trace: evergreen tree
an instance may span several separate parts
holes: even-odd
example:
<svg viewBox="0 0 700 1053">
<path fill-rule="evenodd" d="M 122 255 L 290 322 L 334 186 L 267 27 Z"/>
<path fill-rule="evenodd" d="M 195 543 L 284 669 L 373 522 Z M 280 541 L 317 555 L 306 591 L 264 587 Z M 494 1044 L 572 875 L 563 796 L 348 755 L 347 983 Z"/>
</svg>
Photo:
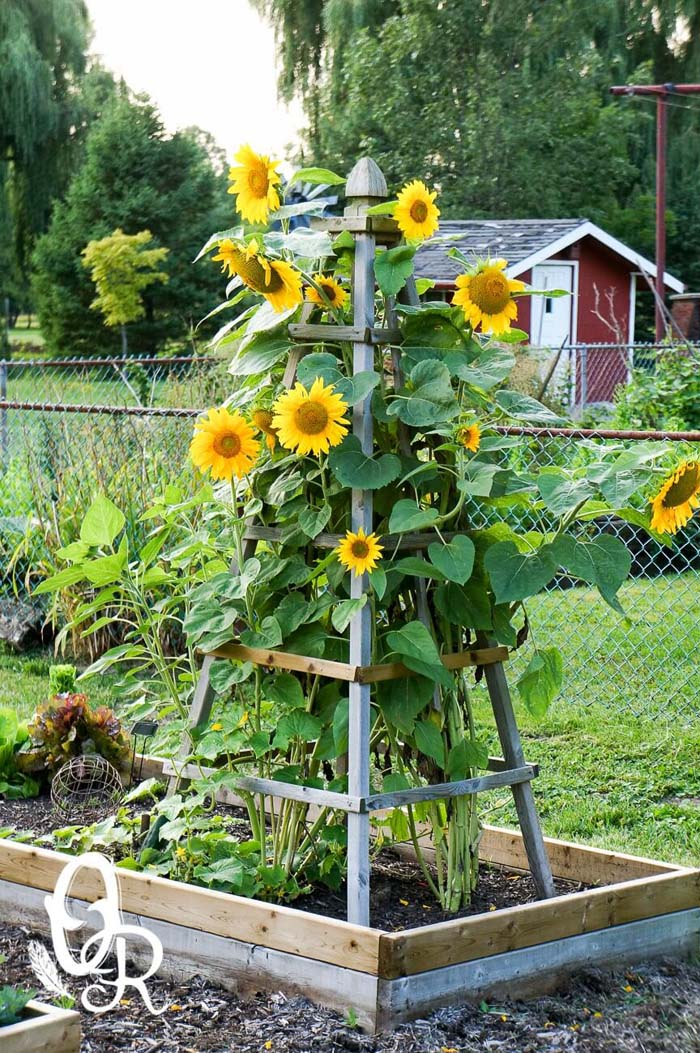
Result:
<svg viewBox="0 0 700 1053">
<path fill-rule="evenodd" d="M 170 251 L 164 266 L 169 282 L 149 288 L 144 294 L 145 318 L 131 326 L 129 347 L 132 353 L 152 353 L 169 340 L 185 340 L 191 328 L 207 313 L 221 280 L 216 268 L 205 260 L 194 266 L 191 261 L 212 230 L 228 225 L 230 205 L 225 193 L 225 177 L 215 171 L 204 147 L 190 131 L 167 136 L 156 108 L 142 96 L 134 99 L 123 97 L 116 99 L 87 134 L 84 162 L 69 187 L 65 200 L 56 204 L 48 232 L 37 242 L 34 257 L 34 293 L 45 339 L 55 354 L 115 353 L 119 348 L 118 336 L 104 328 L 90 307 L 95 291 L 80 259 L 87 242 L 105 237 L 117 227 L 132 235 L 146 227 L 153 233 L 155 247 L 167 246 Z"/>
</svg>

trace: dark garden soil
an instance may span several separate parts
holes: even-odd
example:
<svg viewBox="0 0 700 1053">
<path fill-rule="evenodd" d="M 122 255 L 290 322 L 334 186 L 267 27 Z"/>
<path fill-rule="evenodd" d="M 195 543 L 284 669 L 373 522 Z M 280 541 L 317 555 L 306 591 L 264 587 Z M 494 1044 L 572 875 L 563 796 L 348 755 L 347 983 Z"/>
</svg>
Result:
<svg viewBox="0 0 700 1053">
<path fill-rule="evenodd" d="M 99 1017 L 82 1011 L 83 1040 L 80 1053 L 343 1053 L 598 1053 L 700 1053 L 700 967 L 670 961 L 640 965 L 631 970 L 612 972 L 589 969 L 566 982 L 559 993 L 528 1002 L 504 1002 L 498 1005 L 455 1005 L 387 1034 L 371 1037 L 354 1030 L 338 1013 L 316 1007 L 305 999 L 269 994 L 241 999 L 195 976 L 188 984 L 173 984 L 152 977 L 147 983 L 154 1005 L 169 1007 L 161 1017 L 151 1017 L 136 993 L 130 993 L 118 1009 Z M 27 945 L 31 935 L 27 930 L 3 926 L 0 930 L 0 984 L 12 983 L 35 989 L 36 982 L 28 965 Z M 77 996 L 82 988 L 72 988 Z"/>
<path fill-rule="evenodd" d="M 478 886 L 469 906 L 456 913 L 445 913 L 437 904 L 419 867 L 415 862 L 403 859 L 389 849 L 381 852 L 372 862 L 372 888 L 370 924 L 374 927 L 394 931 L 502 909 L 535 901 L 538 897 L 530 875 L 507 872 L 485 865 L 480 866 Z M 12 827 L 16 830 L 31 830 L 38 836 L 73 823 L 55 811 L 48 795 L 31 800 L 0 801 L 0 827 Z M 319 884 L 309 893 L 291 902 L 293 908 L 343 920 L 346 916 L 346 891 L 344 886 L 335 891 Z M 216 811 L 235 824 L 236 833 L 243 838 L 249 836 L 245 828 L 245 812 L 219 804 Z M 556 878 L 555 885 L 559 894 L 569 894 L 591 886 Z M 136 814 L 144 809 L 143 802 L 136 802 L 129 810 Z M 112 850 L 108 847 L 101 850 L 107 854 Z"/>
</svg>

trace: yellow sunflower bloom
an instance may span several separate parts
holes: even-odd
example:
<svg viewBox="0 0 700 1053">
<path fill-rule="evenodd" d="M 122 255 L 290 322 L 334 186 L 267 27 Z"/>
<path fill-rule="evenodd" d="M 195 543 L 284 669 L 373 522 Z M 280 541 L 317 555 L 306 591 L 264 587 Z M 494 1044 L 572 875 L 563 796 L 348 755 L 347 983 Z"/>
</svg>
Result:
<svg viewBox="0 0 700 1053">
<path fill-rule="evenodd" d="M 695 509 L 700 506 L 700 462 L 689 461 L 682 464 L 666 479 L 657 495 L 651 500 L 652 508 L 651 528 L 661 533 L 675 533 L 689 521 Z"/>
<path fill-rule="evenodd" d="M 481 439 L 481 434 L 479 424 L 475 422 L 459 427 L 456 436 L 458 442 L 466 449 L 475 453 L 479 450 Z"/>
<path fill-rule="evenodd" d="M 229 168 L 229 179 L 232 183 L 227 192 L 236 195 L 236 207 L 243 219 L 253 223 L 266 223 L 270 211 L 276 211 L 280 206 L 280 199 L 276 188 L 280 182 L 280 177 L 275 171 L 276 162 L 270 161 L 269 157 L 257 154 L 247 144 L 238 151 L 233 160 L 239 163 Z"/>
<path fill-rule="evenodd" d="M 254 426 L 264 433 L 265 437 L 265 441 L 270 451 L 274 451 L 277 440 L 277 430 L 272 427 L 273 413 L 269 410 L 260 408 L 253 411 L 251 415 L 252 422 Z"/>
<path fill-rule="evenodd" d="M 249 288 L 265 297 L 277 312 L 281 312 L 302 302 L 302 279 L 300 273 L 290 264 L 280 260 L 269 259 L 259 252 L 259 245 L 254 239 L 248 246 L 226 239 L 218 245 L 219 252 L 211 259 L 222 262 L 222 270 L 230 276 L 238 275 Z"/>
<path fill-rule="evenodd" d="M 426 185 L 417 179 L 407 185 L 398 193 L 397 204 L 394 215 L 400 229 L 407 239 L 423 239 L 431 236 L 438 228 L 438 217 L 440 213 L 434 202 L 436 191 L 429 191 Z"/>
<path fill-rule="evenodd" d="M 480 325 L 483 333 L 492 333 L 495 337 L 510 330 L 512 321 L 517 318 L 517 306 L 512 296 L 513 292 L 520 292 L 526 287 L 522 281 L 510 278 L 504 273 L 507 263 L 502 259 L 480 261 L 473 272 L 461 275 L 456 280 L 457 290 L 452 299 L 452 303 L 461 307 L 467 320 L 475 328 Z"/>
<path fill-rule="evenodd" d="M 193 464 L 203 472 L 210 471 L 213 480 L 230 480 L 233 476 L 240 478 L 250 470 L 259 454 L 260 442 L 254 438 L 253 429 L 238 412 L 231 413 L 226 407 L 208 410 L 207 416 L 198 419 L 195 425 L 195 433 L 190 446 L 190 456 Z"/>
<path fill-rule="evenodd" d="M 343 309 L 348 300 L 350 294 L 341 286 L 337 280 L 332 277 L 320 273 L 313 275 L 313 279 L 323 292 L 331 307 Z M 325 308 L 328 306 L 316 288 L 311 286 L 306 289 L 306 299 Z"/>
<path fill-rule="evenodd" d="M 356 533 L 348 531 L 336 550 L 339 562 L 358 576 L 375 569 L 383 551 L 383 547 L 380 543 L 380 539 L 373 533 L 367 535 L 361 527 Z"/>
<path fill-rule="evenodd" d="M 273 407 L 272 427 L 277 430 L 280 443 L 287 448 L 295 450 L 302 455 L 310 453 L 319 454 L 342 442 L 348 428 L 344 415 L 348 407 L 339 394 L 335 393 L 332 385 L 325 386 L 320 376 L 314 382 L 309 391 L 299 382 L 294 388 L 280 396 Z"/>
</svg>

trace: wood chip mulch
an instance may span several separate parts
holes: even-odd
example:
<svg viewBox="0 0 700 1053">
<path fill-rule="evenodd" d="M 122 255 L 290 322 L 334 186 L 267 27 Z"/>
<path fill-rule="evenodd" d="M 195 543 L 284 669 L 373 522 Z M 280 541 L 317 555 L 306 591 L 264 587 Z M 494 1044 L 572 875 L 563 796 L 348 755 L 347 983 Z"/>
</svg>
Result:
<svg viewBox="0 0 700 1053">
<path fill-rule="evenodd" d="M 590 969 L 569 980 L 560 993 L 532 1001 L 483 1006 L 457 1005 L 375 1038 L 350 1027 L 337 1012 L 322 1009 L 301 998 L 288 998 L 280 993 L 241 999 L 195 976 L 188 984 L 176 984 L 153 978 L 147 983 L 154 1005 L 170 1007 L 162 1017 L 152 1017 L 134 992 L 120 1008 L 102 1016 L 82 1012 L 83 1041 L 80 1053 L 328 1053 L 562 1053 L 700 1053 L 700 967 L 667 960 L 613 973 Z M 28 964 L 27 944 L 32 935 L 25 929 L 4 926 L 0 931 L 0 984 L 12 983 L 34 988 L 36 983 Z"/>
</svg>

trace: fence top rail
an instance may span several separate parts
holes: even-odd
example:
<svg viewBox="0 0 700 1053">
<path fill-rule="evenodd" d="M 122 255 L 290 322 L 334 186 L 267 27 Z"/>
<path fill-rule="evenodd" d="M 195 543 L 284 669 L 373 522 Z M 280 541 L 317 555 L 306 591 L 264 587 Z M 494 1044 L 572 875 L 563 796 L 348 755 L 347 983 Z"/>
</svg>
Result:
<svg viewBox="0 0 700 1053">
<path fill-rule="evenodd" d="M 168 417 L 177 417 L 186 418 L 199 416 L 205 411 L 201 409 L 180 407 L 132 406 L 124 406 L 81 404 L 39 403 L 4 400 L 0 398 L 0 411 L 15 410 L 35 412 L 58 413 L 98 414 L 115 416 Z"/>
<path fill-rule="evenodd" d="M 700 442 L 700 431 L 644 431 L 567 427 L 545 427 L 518 425 L 494 425 L 491 430 L 498 434 L 528 437 L 556 438 L 607 439 L 639 441 L 647 440 Z M 193 418 L 206 411 L 196 408 L 144 406 L 127 406 L 51 403 L 11 401 L 0 398 L 0 411 L 15 410 L 35 412 L 93 414 L 117 416 L 166 417 Z"/>
<path fill-rule="evenodd" d="M 513 425 L 511 426 L 494 426 L 493 430 L 500 434 L 509 435 L 518 435 L 540 437 L 585 438 L 611 439 L 641 441 L 646 440 L 660 440 L 700 442 L 700 431 L 653 431 L 566 427 L 544 427 Z"/>
<path fill-rule="evenodd" d="M 142 366 L 149 365 L 194 364 L 212 364 L 226 360 L 219 356 L 200 355 L 196 356 L 148 357 L 106 358 L 41 359 L 32 360 L 24 359 L 1 359 L 0 364 L 8 369 L 33 367 L 41 369 L 46 368 L 82 368 L 111 367 L 124 368 L 134 364 Z"/>
</svg>

